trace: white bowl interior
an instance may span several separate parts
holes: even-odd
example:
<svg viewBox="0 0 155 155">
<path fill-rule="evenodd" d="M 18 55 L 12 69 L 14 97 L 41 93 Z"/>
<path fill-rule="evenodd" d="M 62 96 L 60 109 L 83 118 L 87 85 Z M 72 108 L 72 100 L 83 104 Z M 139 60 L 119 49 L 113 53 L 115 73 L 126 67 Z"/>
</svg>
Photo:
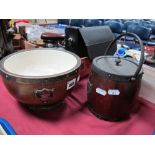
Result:
<svg viewBox="0 0 155 155">
<path fill-rule="evenodd" d="M 40 49 L 36 49 L 38 50 L 31 50 L 18 53 L 11 56 L 7 58 L 4 62 L 4 66 L 5 70 L 11 73 L 19 75 L 30 76 L 46 76 L 58 74 L 68 71 L 77 65 L 77 58 L 73 55 L 69 53 L 52 49 L 44 49 L 46 50 Z"/>
</svg>

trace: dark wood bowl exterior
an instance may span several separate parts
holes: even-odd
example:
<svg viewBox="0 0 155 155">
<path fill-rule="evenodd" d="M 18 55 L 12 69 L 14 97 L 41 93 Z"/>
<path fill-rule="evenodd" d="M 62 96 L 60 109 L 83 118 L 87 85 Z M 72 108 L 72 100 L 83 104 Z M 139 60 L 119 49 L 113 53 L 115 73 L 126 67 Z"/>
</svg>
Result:
<svg viewBox="0 0 155 155">
<path fill-rule="evenodd" d="M 78 81 L 79 73 L 79 68 L 74 71 L 68 74 L 69 75 L 64 75 L 60 77 L 51 78 L 41 79 L 22 79 L 8 76 L 4 74 L 2 74 L 4 84 L 12 96 L 18 100 L 16 101 L 18 101 L 27 105 L 37 105 L 35 106 L 43 105 L 47 106 L 48 105 L 54 104 L 58 102 L 63 100 L 67 95 L 68 91 L 71 89 L 67 90 L 67 85 L 68 81 L 75 80 L 75 85 Z M 41 91 L 40 96 L 36 95 L 35 91 L 36 91 L 39 90 Z M 52 90 L 54 91 L 50 93 L 50 95 L 48 90 Z"/>
<path fill-rule="evenodd" d="M 63 52 L 65 52 L 70 54 L 74 56 L 77 61 L 76 65 L 70 69 L 64 72 L 58 74 L 43 76 L 28 76 L 18 75 L 13 73 L 6 70 L 5 67 L 4 63 L 8 58 L 14 56 L 12 55 L 20 54 L 26 50 L 16 52 L 3 58 L 0 63 L 0 70 L 3 81 L 7 89 L 13 97 L 17 99 L 17 101 L 18 101 L 25 104 L 25 105 L 40 106 L 44 106 L 56 104 L 64 100 L 68 93 L 76 84 L 79 80 L 80 76 L 80 72 L 81 60 L 78 56 L 73 53 L 66 51 Z M 54 49 L 42 48 L 38 49 L 41 50 L 50 50 L 52 51 Z M 57 49 L 58 53 L 59 52 L 63 51 L 62 49 Z M 32 49 L 28 52 L 35 50 L 38 50 L 36 49 Z"/>
</svg>

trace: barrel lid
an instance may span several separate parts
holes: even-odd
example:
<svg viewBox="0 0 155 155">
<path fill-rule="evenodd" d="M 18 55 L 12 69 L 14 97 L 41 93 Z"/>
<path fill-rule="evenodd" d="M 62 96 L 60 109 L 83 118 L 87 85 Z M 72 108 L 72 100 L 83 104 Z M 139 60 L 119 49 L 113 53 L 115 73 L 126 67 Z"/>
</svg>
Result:
<svg viewBox="0 0 155 155">
<path fill-rule="evenodd" d="M 110 56 L 101 56 L 94 59 L 92 65 L 92 70 L 101 75 L 106 75 L 110 78 L 113 78 L 117 80 L 122 80 L 122 79 L 126 80 L 130 80 L 134 75 L 138 67 L 138 64 L 130 60 L 123 58 L 119 59 L 121 58 Z M 142 73 L 142 72 L 143 71 L 139 72 Z"/>
</svg>

